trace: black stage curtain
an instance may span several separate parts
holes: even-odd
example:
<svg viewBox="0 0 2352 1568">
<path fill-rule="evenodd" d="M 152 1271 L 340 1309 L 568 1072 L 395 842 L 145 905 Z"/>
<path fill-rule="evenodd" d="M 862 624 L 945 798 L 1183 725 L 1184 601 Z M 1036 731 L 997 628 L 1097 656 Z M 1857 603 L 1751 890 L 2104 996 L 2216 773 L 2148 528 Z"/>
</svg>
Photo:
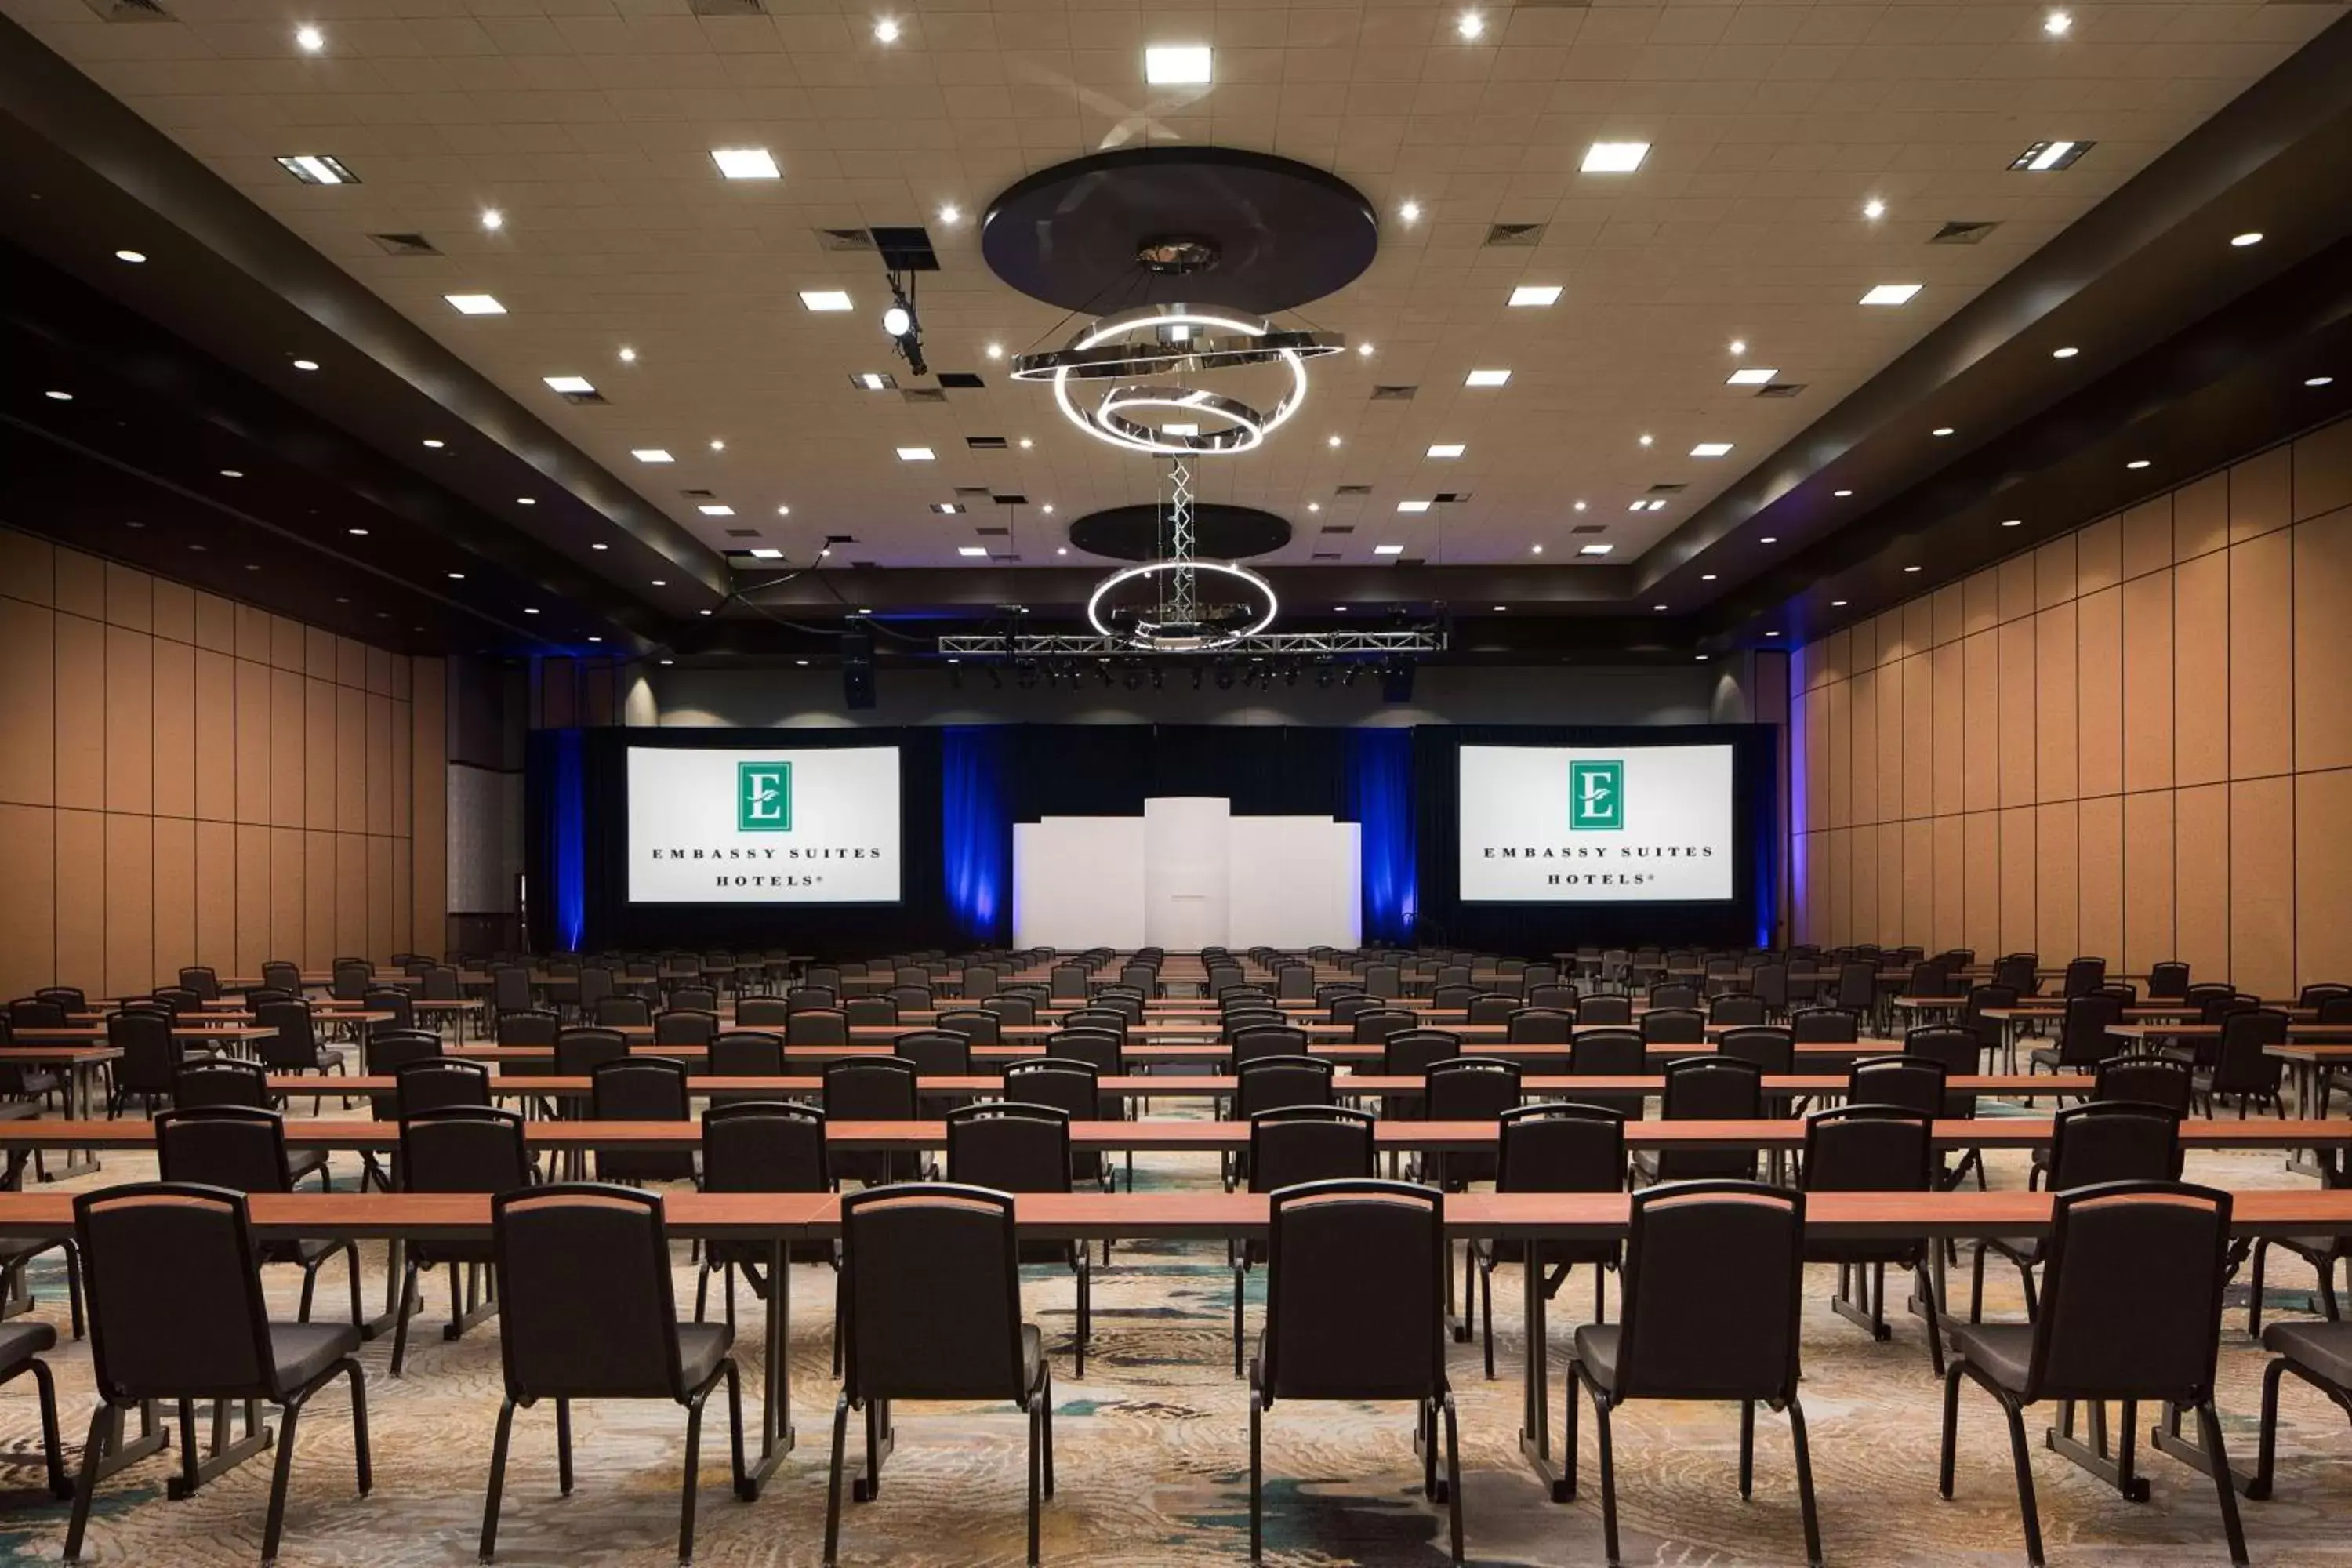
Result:
<svg viewBox="0 0 2352 1568">
<path fill-rule="evenodd" d="M 1720 946 L 1769 945 L 1759 932 L 1773 906 L 1777 740 L 1768 724 L 1670 727 L 1421 726 L 1413 732 L 1419 894 L 1416 941 L 1534 957 L 1584 945 L 1623 946 L 1641 944 Z M 1727 743 L 1734 747 L 1734 899 L 1727 902 L 1533 903 L 1465 902 L 1459 897 L 1459 750 L 1464 744 L 1502 746 L 1649 747 Z"/>
</svg>

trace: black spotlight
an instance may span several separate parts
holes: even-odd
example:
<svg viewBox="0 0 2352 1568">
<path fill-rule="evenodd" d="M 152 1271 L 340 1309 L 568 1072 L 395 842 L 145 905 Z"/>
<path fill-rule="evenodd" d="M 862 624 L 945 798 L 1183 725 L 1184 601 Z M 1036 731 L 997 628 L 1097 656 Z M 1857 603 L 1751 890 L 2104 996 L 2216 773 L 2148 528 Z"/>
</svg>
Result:
<svg viewBox="0 0 2352 1568">
<path fill-rule="evenodd" d="M 1343 687 L 1351 688 L 1355 683 L 1359 673 L 1357 665 L 1350 663 L 1344 670 L 1341 683 Z"/>
<path fill-rule="evenodd" d="M 1215 672 L 1215 685 L 1219 690 L 1230 690 L 1233 687 L 1235 674 L 1230 666 L 1220 665 Z"/>
<path fill-rule="evenodd" d="M 1416 666 L 1408 660 L 1383 667 L 1381 673 L 1382 700 L 1389 703 L 1408 703 L 1412 700 Z"/>
<path fill-rule="evenodd" d="M 871 630 L 861 624 L 844 633 L 842 637 L 843 685 L 845 706 L 851 710 L 871 710 L 876 707 L 877 694 L 873 637 Z"/>
</svg>

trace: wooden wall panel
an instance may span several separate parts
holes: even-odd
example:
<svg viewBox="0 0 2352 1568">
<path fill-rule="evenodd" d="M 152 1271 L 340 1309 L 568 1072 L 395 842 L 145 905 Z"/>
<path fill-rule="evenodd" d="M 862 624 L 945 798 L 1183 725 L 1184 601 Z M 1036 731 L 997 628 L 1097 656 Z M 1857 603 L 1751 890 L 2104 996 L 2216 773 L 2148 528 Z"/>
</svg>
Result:
<svg viewBox="0 0 2352 1568">
<path fill-rule="evenodd" d="M 273 826 L 290 829 L 302 827 L 305 820 L 307 761 L 305 690 L 302 675 L 293 670 L 274 668 L 269 674 L 270 703 L 270 808 L 268 821 Z M 294 647 L 299 651 L 299 637 Z"/>
<path fill-rule="evenodd" d="M 152 816 L 110 811 L 103 817 L 105 840 L 103 870 L 105 935 L 104 994 L 135 994 L 152 989 L 161 977 L 154 940 L 155 866 Z M 174 975 L 180 960 L 173 959 L 169 967 Z"/>
<path fill-rule="evenodd" d="M 58 976 L 81 976 L 66 984 L 85 984 L 84 989 L 104 994 L 107 953 L 106 896 L 106 816 L 102 812 L 59 808 L 55 811 L 56 878 L 55 882 L 55 962 Z"/>
<path fill-rule="evenodd" d="M 226 655 L 200 648 L 194 655 L 194 812 L 199 818 L 226 822 L 235 819 L 236 781 L 234 660 Z"/>
<path fill-rule="evenodd" d="M 1837 828 L 1848 827 L 1853 820 L 1853 681 L 1842 679 L 1823 691 L 1828 769 L 1826 777 L 1827 826 Z"/>
<path fill-rule="evenodd" d="M 2036 879 L 2035 946 L 2047 953 L 2072 953 L 2078 949 L 2078 821 L 2076 803 L 2069 800 L 2037 806 L 2034 816 Z"/>
<path fill-rule="evenodd" d="M 105 617 L 105 563 L 100 558 L 61 547 L 55 552 L 53 587 L 55 606 L 60 610 L 101 624 Z"/>
<path fill-rule="evenodd" d="M 2234 546 L 2230 552 L 2230 642 L 2229 663 L 2231 777 L 2240 779 L 2287 773 L 2293 765 L 2294 680 L 2293 557 L 2290 535 L 2277 531 Z M 2233 470 L 2233 506 L 2239 490 Z"/>
<path fill-rule="evenodd" d="M 2079 871 L 2077 946 L 2084 954 L 2116 955 L 2124 951 L 2124 805 L 2118 795 L 2087 798 L 2079 803 L 2077 824 Z M 2053 951 L 2044 955 L 2059 963 L 2074 954 Z"/>
<path fill-rule="evenodd" d="M 1962 809 L 1970 812 L 1987 811 L 1999 805 L 2004 737 L 2000 733 L 1999 643 L 1997 633 L 1989 630 L 1971 634 L 1962 642 L 1964 729 L 1972 742 L 1962 749 Z M 1833 699 L 1839 687 L 1826 695 Z"/>
<path fill-rule="evenodd" d="M 1901 826 L 1902 849 L 1901 862 L 1904 941 L 1922 946 L 1932 944 L 1935 923 L 1935 826 L 1925 816 L 1906 820 Z"/>
<path fill-rule="evenodd" d="M 0 883 L 8 892 L 0 901 L 0 993 L 8 998 L 24 995 L 54 980 L 58 973 L 56 959 L 56 811 L 48 806 L 0 803 Z"/>
<path fill-rule="evenodd" d="M 158 816 L 190 817 L 195 814 L 195 770 L 194 650 L 191 645 L 159 635 L 152 641 L 153 698 L 153 735 L 152 745 L 153 809 Z"/>
<path fill-rule="evenodd" d="M 195 824 L 191 818 L 157 816 L 152 824 L 153 887 L 152 939 L 157 980 L 174 978 L 181 965 L 201 963 L 196 915 Z M 159 640 L 158 648 L 171 645 Z"/>
<path fill-rule="evenodd" d="M 1856 931 L 1890 929 L 1891 913 L 1883 919 L 1880 906 L 1878 864 L 1879 840 L 1875 825 L 1848 829 L 1847 836 L 1850 844 L 1849 898 L 1852 910 L 1851 928 Z M 1850 941 L 1874 940 L 1855 935 L 1843 940 Z"/>
<path fill-rule="evenodd" d="M 2000 938 L 1997 945 L 2006 951 L 2033 950 L 2036 946 L 2037 889 L 2035 861 L 2035 811 L 2031 805 L 2004 809 L 1999 815 L 1999 851 L 2001 883 Z"/>
<path fill-rule="evenodd" d="M 2122 516 L 2121 560 L 2123 578 L 2127 582 L 2169 566 L 2174 559 L 2171 496 L 2168 493 L 2126 510 Z"/>
<path fill-rule="evenodd" d="M 2177 566 L 2173 574 L 2175 637 L 2173 642 L 2174 775 L 2177 785 L 2216 783 L 2228 777 L 2229 721 L 2229 563 L 2226 554 L 2208 553 Z M 2212 508 L 2211 531 L 2217 538 L 2226 533 L 2225 514 L 2218 505 Z"/>
<path fill-rule="evenodd" d="M 364 833 L 366 826 L 366 699 L 363 693 L 345 688 L 338 689 L 334 752 L 337 778 L 336 828 L 341 833 Z M 356 948 L 344 950 L 355 953 Z"/>
<path fill-rule="evenodd" d="M 307 968 L 327 968 L 338 954 L 336 948 L 336 868 L 335 834 L 313 829 L 303 833 L 304 919 L 301 963 Z"/>
<path fill-rule="evenodd" d="M 2123 717 L 2121 589 L 2112 588 L 2088 595 L 2077 605 L 2078 729 L 2078 788 L 2084 796 L 2116 794 L 2123 788 L 2122 738 Z"/>
<path fill-rule="evenodd" d="M 336 859 L 336 913 L 335 934 L 338 955 L 358 955 L 366 952 L 367 930 L 367 839 L 361 834 L 338 834 L 335 837 Z"/>
<path fill-rule="evenodd" d="M 2172 673 L 2172 588 L 2169 568 L 2126 582 L 2123 587 L 2123 727 L 2124 789 L 2128 792 L 2167 787 L 2172 784 L 2173 714 Z M 2129 561 L 2127 527 L 2126 566 Z"/>
<path fill-rule="evenodd" d="M 2145 973 L 2152 963 L 2173 959 L 2177 944 L 2174 917 L 2175 889 L 2173 794 L 2168 789 L 2124 796 L 2125 848 L 2124 853 L 2125 942 L 2121 953 L 2104 955 L 2119 960 L 2126 973 Z"/>
<path fill-rule="evenodd" d="M 393 840 L 387 836 L 370 836 L 364 840 L 366 854 L 366 930 L 364 952 L 387 955 L 394 950 Z"/>
<path fill-rule="evenodd" d="M 1841 827 L 1823 835 L 1828 843 L 1826 886 L 1828 889 L 1829 917 L 1824 928 L 1825 940 L 1834 944 L 1854 942 L 1853 933 L 1860 916 L 1852 889 L 1852 831 Z"/>
<path fill-rule="evenodd" d="M 2293 446 L 2293 489 L 2294 516 L 2301 521 L 2352 506 L 2352 423 L 2338 422 L 2297 439 Z"/>
<path fill-rule="evenodd" d="M 2034 800 L 2036 765 L 2035 748 L 2031 739 L 2035 730 L 2029 709 L 2030 695 L 2035 689 L 2036 662 L 2034 626 L 2030 618 L 2007 622 L 2000 628 L 1998 689 L 2011 698 L 2002 705 L 2003 724 L 2000 733 L 2000 803 L 2003 807 L 2028 805 Z"/>
<path fill-rule="evenodd" d="M 1882 667 L 1876 685 L 1877 703 L 1875 728 L 1878 750 L 1877 820 L 1883 823 L 1899 820 L 1905 813 L 1905 758 L 1910 738 L 1906 731 L 1903 664 L 1891 663 Z"/>
<path fill-rule="evenodd" d="M 1937 727 L 1932 655 L 1925 652 L 1904 658 L 1900 666 L 1902 679 L 1900 693 L 1903 717 L 1900 724 L 1903 816 L 1907 819 L 1923 819 L 1934 812 Z"/>
<path fill-rule="evenodd" d="M 2193 978 L 2221 978 L 2230 975 L 2230 795 L 2225 784 L 2179 789 L 2174 795 L 2175 916 L 2176 925 L 2175 957 L 2190 964 Z"/>
<path fill-rule="evenodd" d="M 236 820 L 242 825 L 266 825 L 270 819 L 270 671 L 266 664 L 241 657 L 235 661 L 236 708 L 234 742 L 236 763 Z M 260 617 L 266 647 L 267 616 Z"/>
<path fill-rule="evenodd" d="M 2231 801 L 2231 942 L 2230 980 L 2240 988 L 2275 997 L 2291 987 L 2294 976 L 2295 781 L 2287 775 L 2232 783 Z"/>
<path fill-rule="evenodd" d="M 448 948 L 446 880 L 446 671 L 442 660 L 420 658 L 412 661 L 411 709 L 412 725 L 412 792 L 411 804 L 413 947 L 439 955 Z"/>
<path fill-rule="evenodd" d="M 2120 584 L 2122 578 L 2121 550 L 2121 516 L 2112 515 L 2087 525 L 2077 532 L 2077 594 L 2084 596 Z"/>
<path fill-rule="evenodd" d="M 1937 950 L 1967 945 L 1964 862 L 1966 851 L 1965 819 L 1957 814 L 1942 814 L 1933 819 L 1933 889 L 1934 913 L 1929 947 Z"/>
<path fill-rule="evenodd" d="M 1878 686 L 1882 677 L 1874 668 L 1859 674 L 1849 683 L 1853 695 L 1850 721 L 1852 738 L 1850 809 L 1849 825 L 1874 824 L 1881 819 L 1878 761 Z"/>
<path fill-rule="evenodd" d="M 101 622 L 60 613 L 54 619 L 56 686 L 54 757 L 55 800 L 80 809 L 94 809 L 105 803 L 106 700 L 106 629 Z"/>
<path fill-rule="evenodd" d="M 54 803 L 57 681 L 55 660 L 55 613 L 49 607 L 0 595 L 0 803 L 44 806 Z M 0 532 L 0 539 L 21 537 Z"/>
<path fill-rule="evenodd" d="M 2347 701 L 2343 675 L 2352 668 L 2352 508 L 2297 524 L 2293 531 L 2294 714 L 2294 767 L 2301 771 L 2352 765 L 2352 701 Z M 2299 468 L 2297 500 L 2302 500 Z"/>
<path fill-rule="evenodd" d="M 265 825 L 238 823 L 236 829 L 236 973 L 248 975 L 257 974 L 262 963 L 277 955 L 269 951 L 271 930 L 270 831 Z"/>
<path fill-rule="evenodd" d="M 2174 560 L 2188 561 L 2224 548 L 2229 541 L 2229 477 L 2225 470 L 2191 482 L 2174 492 Z"/>
<path fill-rule="evenodd" d="M 1982 954 L 2001 951 L 2001 891 L 1998 813 L 1986 811 L 1968 814 L 1962 817 L 1963 858 L 1962 890 L 1964 943 Z"/>
<path fill-rule="evenodd" d="M 303 730 L 306 739 L 306 764 L 302 826 L 311 830 L 332 830 L 336 817 L 337 757 L 334 746 L 337 689 L 328 679 L 304 679 Z M 326 638 L 329 668 L 332 667 L 332 639 L 330 634 L 320 634 Z"/>
<path fill-rule="evenodd" d="M 2032 700 L 2036 801 L 2044 802 L 2072 801 L 2077 795 L 2077 619 L 2074 603 L 2071 599 L 2042 611 L 2034 619 L 2035 679 Z"/>
<path fill-rule="evenodd" d="M 392 826 L 391 747 L 392 704 L 388 697 L 370 694 L 364 700 L 364 766 L 363 804 L 365 830 L 372 835 L 389 835 Z"/>
<path fill-rule="evenodd" d="M 1943 642 L 1931 656 L 1934 677 L 1933 785 L 1927 810 L 1939 816 L 1952 816 L 1964 808 L 1963 769 L 1967 751 L 1964 648 L 1959 640 Z"/>
<path fill-rule="evenodd" d="M 272 827 L 269 836 L 270 896 L 269 957 L 299 962 L 306 939 L 306 889 L 304 832 L 299 827 Z M 277 671 L 282 677 L 290 672 Z"/>
<path fill-rule="evenodd" d="M 199 819 L 194 826 L 195 874 L 194 895 L 196 961 L 225 975 L 240 973 L 237 969 L 236 828 L 229 823 Z"/>
<path fill-rule="evenodd" d="M 2352 974 L 2352 769 L 2303 774 L 2296 779 L 2294 850 L 2296 872 L 2294 981 L 2297 985 Z"/>
</svg>

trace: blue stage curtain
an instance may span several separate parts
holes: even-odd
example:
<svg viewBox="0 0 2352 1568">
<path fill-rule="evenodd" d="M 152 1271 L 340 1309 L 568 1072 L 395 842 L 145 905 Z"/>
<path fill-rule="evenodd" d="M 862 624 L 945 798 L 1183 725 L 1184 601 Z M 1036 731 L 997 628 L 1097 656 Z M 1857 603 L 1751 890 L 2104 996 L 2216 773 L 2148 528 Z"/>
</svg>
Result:
<svg viewBox="0 0 2352 1568">
<path fill-rule="evenodd" d="M 1407 728 L 1362 728 L 1348 731 L 1344 815 L 1360 825 L 1362 940 L 1367 943 L 1402 943 L 1412 940 L 1418 911 L 1413 735 Z"/>
<path fill-rule="evenodd" d="M 1001 726 L 950 726 L 941 732 L 941 827 L 945 891 L 950 912 L 962 934 L 975 943 L 995 946 L 1010 941 L 1012 826 L 1004 779 L 1006 733 Z"/>
<path fill-rule="evenodd" d="M 559 948 L 569 951 L 579 951 L 584 937 L 586 887 L 585 810 L 584 805 L 585 772 L 583 737 L 577 728 L 545 732 L 549 791 L 546 899 Z"/>
</svg>

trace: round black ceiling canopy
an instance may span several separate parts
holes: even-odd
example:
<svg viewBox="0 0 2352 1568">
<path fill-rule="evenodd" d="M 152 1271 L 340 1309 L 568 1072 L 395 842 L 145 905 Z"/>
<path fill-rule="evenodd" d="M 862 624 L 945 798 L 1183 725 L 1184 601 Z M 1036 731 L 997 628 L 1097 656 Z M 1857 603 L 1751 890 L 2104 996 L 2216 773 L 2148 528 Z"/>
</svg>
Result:
<svg viewBox="0 0 2352 1568">
<path fill-rule="evenodd" d="M 1095 154 L 1040 171 L 1008 188 L 990 205 L 982 225 L 982 255 L 998 278 L 1027 295 L 1065 309 L 1099 315 L 1147 302 L 1217 305 L 1264 316 L 1298 308 L 1343 288 L 1368 268 L 1378 246 L 1378 221 L 1367 198 L 1342 180 L 1310 165 L 1266 154 L 1223 148 L 1150 147 Z"/>
<path fill-rule="evenodd" d="M 1138 562 L 1165 557 L 1169 552 L 1166 536 L 1166 508 L 1159 503 L 1139 503 L 1097 510 L 1070 524 L 1068 541 L 1078 549 L 1098 556 Z M 1195 505 L 1195 558 L 1233 562 L 1269 552 L 1291 542 L 1292 525 L 1277 515 L 1256 509 L 1203 501 Z"/>
</svg>

